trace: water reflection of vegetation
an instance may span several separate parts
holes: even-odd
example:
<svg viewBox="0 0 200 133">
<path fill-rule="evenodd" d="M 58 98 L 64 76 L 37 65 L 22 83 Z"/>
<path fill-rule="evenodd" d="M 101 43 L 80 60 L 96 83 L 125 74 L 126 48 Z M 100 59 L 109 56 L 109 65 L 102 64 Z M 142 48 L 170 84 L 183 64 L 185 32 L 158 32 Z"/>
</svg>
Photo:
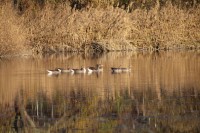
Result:
<svg viewBox="0 0 200 133">
<path fill-rule="evenodd" d="M 27 98 L 23 93 L 19 96 L 16 97 L 15 104 L 15 113 L 7 113 L 6 118 L 1 117 L 1 131 L 16 131 L 16 126 L 18 126 L 17 130 L 32 131 L 41 131 L 62 132 L 70 132 L 74 131 L 87 132 L 139 132 L 148 132 L 152 131 L 157 132 L 199 132 L 200 128 L 199 129 L 200 105 L 199 107 L 200 97 L 199 92 L 193 89 L 185 91 L 175 92 L 171 93 L 163 91 L 160 98 L 157 98 L 156 92 L 153 92 L 152 89 L 132 91 L 131 95 L 127 89 L 121 90 L 119 93 L 117 92 L 113 95 L 100 96 L 94 92 L 89 92 L 82 89 L 72 89 L 71 91 L 67 92 L 56 90 L 54 94 L 50 97 L 44 92 L 37 93 L 34 98 Z M 20 125 L 19 116 L 17 125 L 15 125 L 17 113 L 21 113 L 22 119 L 25 125 Z M 24 111 L 19 112 L 20 108 L 24 108 Z M 16 113 L 16 107 L 19 109 Z M 2 107 L 0 112 L 3 112 Z"/>
</svg>

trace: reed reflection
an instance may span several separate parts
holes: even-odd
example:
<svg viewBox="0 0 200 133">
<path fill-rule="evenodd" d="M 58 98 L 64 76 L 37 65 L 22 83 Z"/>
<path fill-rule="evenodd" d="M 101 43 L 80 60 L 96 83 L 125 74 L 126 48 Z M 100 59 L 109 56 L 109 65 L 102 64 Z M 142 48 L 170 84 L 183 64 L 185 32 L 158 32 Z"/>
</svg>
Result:
<svg viewBox="0 0 200 133">
<path fill-rule="evenodd" d="M 67 89 L 64 91 L 56 88 L 50 97 L 47 92 L 40 91 L 31 97 L 25 96 L 26 92 L 22 91 L 15 96 L 15 107 L 14 105 L 15 112 L 14 116 L 8 117 L 7 121 L 13 117 L 14 117 L 14 121 L 10 121 L 16 131 L 38 131 L 59 132 L 63 130 L 67 132 L 71 132 L 75 130 L 79 132 L 90 132 L 94 131 L 98 132 L 102 131 L 113 132 L 130 132 L 128 131 L 137 132 L 135 131 L 145 132 L 149 131 L 156 132 L 175 132 L 179 131 L 182 132 L 199 131 L 199 113 L 200 107 L 198 103 L 200 102 L 200 93 L 191 88 L 186 91 L 175 92 L 171 93 L 164 90 L 161 94 L 162 99 L 161 100 L 157 98 L 155 90 L 149 88 L 140 90 L 136 89 L 130 93 L 128 88 L 124 88 L 118 92 L 114 94 L 114 96 L 108 93 L 103 98 L 96 92 L 77 87 L 78 88 L 72 88 L 69 92 Z M 12 126 L 8 124 L 7 129 L 11 128 Z M 5 121 L 1 121 L 3 124 Z"/>
</svg>

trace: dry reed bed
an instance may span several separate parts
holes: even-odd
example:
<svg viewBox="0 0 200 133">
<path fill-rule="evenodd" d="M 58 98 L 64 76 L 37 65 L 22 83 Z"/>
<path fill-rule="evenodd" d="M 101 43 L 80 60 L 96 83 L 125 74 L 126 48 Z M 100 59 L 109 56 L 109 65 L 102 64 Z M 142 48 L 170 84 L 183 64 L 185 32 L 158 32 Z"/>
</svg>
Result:
<svg viewBox="0 0 200 133">
<path fill-rule="evenodd" d="M 25 48 L 34 52 L 43 53 L 48 52 L 52 53 L 56 52 L 77 51 L 86 51 L 99 52 L 121 50 L 150 49 L 163 49 L 186 48 L 199 48 L 200 39 L 200 9 L 199 7 L 187 10 L 180 9 L 169 4 L 160 9 L 155 7 L 150 10 L 141 9 L 137 9 L 129 13 L 119 8 L 108 7 L 104 9 L 100 8 L 89 8 L 81 10 L 73 10 L 69 5 L 65 4 L 58 5 L 57 7 L 48 4 L 42 9 L 27 9 L 22 15 L 18 15 L 7 5 L 1 6 L 0 23 L 0 47 L 1 55 Z"/>
<path fill-rule="evenodd" d="M 117 49 L 121 50 L 121 47 L 124 47 L 122 43 L 121 46 L 115 44 L 115 43 L 111 44 L 108 42 L 104 43 L 104 40 L 119 40 L 119 38 L 122 40 L 126 40 L 126 37 L 131 30 L 130 26 L 132 21 L 127 21 L 128 17 L 126 12 L 121 9 L 115 9 L 114 11 L 109 9 L 96 9 L 92 8 L 87 11 L 86 10 L 82 11 L 71 11 L 70 7 L 62 5 L 54 10 L 53 11 L 51 6 L 46 6 L 44 10 L 38 13 L 34 19 L 35 20 L 25 18 L 25 20 L 29 20 L 33 23 L 27 26 L 31 32 L 29 38 L 31 40 L 33 48 L 40 51 L 46 52 L 53 51 L 51 52 L 60 51 L 83 51 L 93 46 L 95 46 L 91 48 L 96 48 L 97 44 L 94 45 L 94 43 L 103 41 L 100 45 L 105 49 L 109 50 L 113 50 Z M 29 15 L 26 16 L 30 17 Z"/>
<path fill-rule="evenodd" d="M 21 18 L 17 17 L 15 13 L 12 11 L 10 6 L 8 5 L 3 5 L 5 6 L 0 6 L 0 56 L 3 55 L 13 54 L 17 54 L 21 51 L 27 46 L 25 46 L 27 39 L 26 41 L 26 36 L 27 34 L 24 29 L 23 27 L 23 23 L 21 20 Z"/>
<path fill-rule="evenodd" d="M 167 49 L 180 48 L 195 48 L 199 47 L 200 39 L 200 17 L 199 19 L 200 12 L 199 7 L 195 9 L 187 10 L 188 11 L 179 9 L 176 7 L 169 4 L 165 7 L 158 11 L 154 9 L 150 10 L 149 12 L 142 10 L 138 10 L 134 11 L 131 15 L 132 21 L 135 21 L 136 25 L 137 28 L 131 34 L 131 35 L 130 39 L 135 41 L 138 40 L 138 41 L 134 43 L 139 45 L 137 46 L 144 48 L 144 47 L 163 48 Z"/>
</svg>

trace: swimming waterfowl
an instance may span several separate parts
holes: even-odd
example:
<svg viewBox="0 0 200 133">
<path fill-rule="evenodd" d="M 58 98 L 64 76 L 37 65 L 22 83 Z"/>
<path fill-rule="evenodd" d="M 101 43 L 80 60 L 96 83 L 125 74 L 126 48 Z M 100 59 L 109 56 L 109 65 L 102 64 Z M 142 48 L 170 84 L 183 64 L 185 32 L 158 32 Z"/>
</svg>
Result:
<svg viewBox="0 0 200 133">
<path fill-rule="evenodd" d="M 103 65 L 99 64 L 97 64 L 96 67 L 88 67 L 87 69 L 89 74 L 90 73 L 95 72 L 99 72 L 103 71 Z"/>
<path fill-rule="evenodd" d="M 70 68 L 65 69 L 61 68 L 57 68 L 60 69 L 62 73 L 68 73 L 72 72 L 72 69 Z"/>
<path fill-rule="evenodd" d="M 71 72 L 74 73 L 86 73 L 86 69 L 83 67 L 79 69 L 71 69 Z"/>
<path fill-rule="evenodd" d="M 61 73 L 61 69 L 59 68 L 57 68 L 53 70 L 47 70 L 47 71 L 49 75 L 54 74 L 60 74 Z"/>
<path fill-rule="evenodd" d="M 122 69 L 120 68 L 114 68 L 112 67 L 111 69 L 113 73 L 121 73 L 122 71 Z"/>
<path fill-rule="evenodd" d="M 113 73 L 117 73 L 126 72 L 130 72 L 132 70 L 129 68 L 118 68 L 114 67 L 116 68 L 112 67 L 111 69 Z"/>
</svg>

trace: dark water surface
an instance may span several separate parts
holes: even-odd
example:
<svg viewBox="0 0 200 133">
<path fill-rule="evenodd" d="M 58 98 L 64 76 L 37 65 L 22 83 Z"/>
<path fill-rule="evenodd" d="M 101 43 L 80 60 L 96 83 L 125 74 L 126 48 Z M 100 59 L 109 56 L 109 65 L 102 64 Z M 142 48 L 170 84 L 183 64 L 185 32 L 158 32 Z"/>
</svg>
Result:
<svg viewBox="0 0 200 133">
<path fill-rule="evenodd" d="M 32 57 L 23 58 L 3 59 L 0 60 L 0 132 L 53 132 L 63 133 L 68 132 L 122 132 L 142 132 L 146 133 L 161 132 L 200 132 L 200 53 L 196 52 L 176 52 L 144 53 L 140 52 L 138 53 L 110 53 L 98 57 L 94 57 L 81 55 L 66 55 L 39 57 L 32 58 Z M 100 73 L 84 74 L 63 74 L 48 76 L 46 70 L 58 67 L 66 68 L 70 67 L 75 68 L 93 66 L 98 63 L 104 64 L 104 71 Z M 133 70 L 128 73 L 124 73 L 112 74 L 110 68 L 113 67 L 129 67 Z"/>
</svg>

